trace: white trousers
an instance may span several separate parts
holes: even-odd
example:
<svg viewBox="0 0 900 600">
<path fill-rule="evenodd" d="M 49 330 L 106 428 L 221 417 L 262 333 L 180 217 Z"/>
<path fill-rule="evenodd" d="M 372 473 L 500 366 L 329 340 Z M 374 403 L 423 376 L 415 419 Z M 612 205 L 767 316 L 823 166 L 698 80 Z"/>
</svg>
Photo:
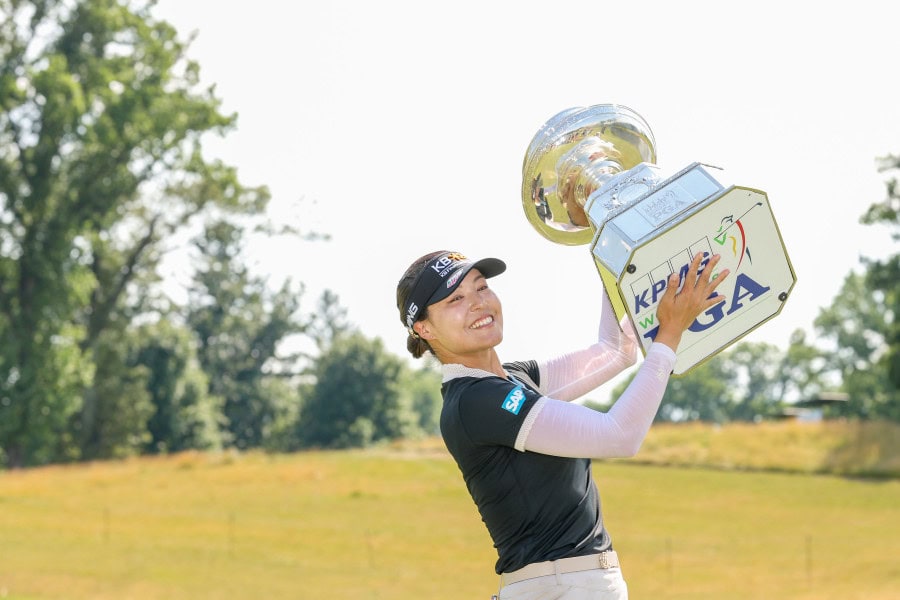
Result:
<svg viewBox="0 0 900 600">
<path fill-rule="evenodd" d="M 627 586 L 619 567 L 609 569 L 596 569 L 538 577 L 517 582 L 502 588 L 499 593 L 499 600 L 628 600 Z"/>
</svg>

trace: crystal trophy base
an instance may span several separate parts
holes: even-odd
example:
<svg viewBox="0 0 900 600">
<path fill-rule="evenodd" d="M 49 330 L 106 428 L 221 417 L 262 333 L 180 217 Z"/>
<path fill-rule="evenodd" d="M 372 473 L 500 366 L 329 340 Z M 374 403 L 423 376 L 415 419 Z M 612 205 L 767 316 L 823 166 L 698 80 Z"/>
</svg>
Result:
<svg viewBox="0 0 900 600">
<path fill-rule="evenodd" d="M 618 317 L 628 316 L 646 353 L 658 328 L 656 309 L 670 273 L 679 272 L 683 279 L 695 253 L 720 254 L 717 270 L 729 269 L 728 279 L 716 290 L 726 296 L 726 301 L 707 310 L 686 331 L 677 350 L 674 374 L 680 376 L 733 343 L 779 313 L 794 286 L 796 279 L 766 194 L 758 190 L 720 183 L 709 166 L 695 163 L 628 202 L 627 207 L 607 219 L 596 233 L 590 250 Z M 607 188 L 598 193 L 587 211 L 600 211 L 616 192 L 615 181 L 610 181 Z M 659 172 L 651 165 L 642 165 L 626 173 L 627 178 L 639 178 L 652 185 Z"/>
<path fill-rule="evenodd" d="M 656 141 L 648 125 L 639 114 L 622 105 L 605 104 L 565 109 L 545 123 L 530 142 L 523 164 L 522 200 L 527 219 L 541 235 L 555 243 L 570 245 L 589 244 L 595 264 L 620 321 L 626 314 L 646 353 L 658 328 L 656 310 L 671 272 L 685 274 L 695 253 L 702 252 L 707 256 L 721 255 L 716 270 L 729 269 L 729 276 L 717 289 L 727 300 L 703 313 L 688 327 L 676 352 L 675 376 L 685 374 L 779 313 L 797 281 L 765 192 L 724 182 L 724 171 L 696 162 L 676 172 L 663 172 L 656 164 Z"/>
</svg>

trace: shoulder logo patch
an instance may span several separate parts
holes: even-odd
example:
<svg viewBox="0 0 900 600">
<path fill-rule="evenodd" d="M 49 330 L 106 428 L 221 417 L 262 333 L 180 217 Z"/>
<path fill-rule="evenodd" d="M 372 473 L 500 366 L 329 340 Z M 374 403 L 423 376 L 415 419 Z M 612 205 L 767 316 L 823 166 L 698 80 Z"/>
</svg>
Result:
<svg viewBox="0 0 900 600">
<path fill-rule="evenodd" d="M 522 386 L 520 385 L 511 390 L 504 400 L 501 406 L 503 409 L 517 416 L 524 402 L 525 396 Z"/>
</svg>

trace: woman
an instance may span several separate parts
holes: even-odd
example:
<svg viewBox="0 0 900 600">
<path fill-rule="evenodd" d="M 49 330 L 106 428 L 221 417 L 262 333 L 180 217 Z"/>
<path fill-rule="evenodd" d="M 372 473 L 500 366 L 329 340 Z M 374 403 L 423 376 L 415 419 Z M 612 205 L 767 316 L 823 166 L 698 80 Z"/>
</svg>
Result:
<svg viewBox="0 0 900 600">
<path fill-rule="evenodd" d="M 573 600 L 582 598 L 627 599 L 627 589 L 610 536 L 603 524 L 598 491 L 592 477 L 590 459 L 633 456 L 639 448 L 654 418 L 675 361 L 675 352 L 685 329 L 704 311 L 725 299 L 714 291 L 729 273 L 725 269 L 711 278 L 720 257 L 695 256 L 680 292 L 678 274 L 672 274 L 657 309 L 659 330 L 630 386 L 605 414 L 572 402 L 635 363 L 637 343 L 630 325 L 623 334 L 605 294 L 597 344 L 552 360 L 502 363 L 495 349 L 504 336 L 501 303 L 486 281 L 507 269 L 501 260 L 490 258 L 472 262 L 459 253 L 442 251 L 427 254 L 413 263 L 397 285 L 397 304 L 408 333 L 407 348 L 416 359 L 429 351 L 441 362 L 443 371 L 441 432 L 499 553 L 495 569 L 500 576 L 499 600 L 552 598 Z"/>
</svg>

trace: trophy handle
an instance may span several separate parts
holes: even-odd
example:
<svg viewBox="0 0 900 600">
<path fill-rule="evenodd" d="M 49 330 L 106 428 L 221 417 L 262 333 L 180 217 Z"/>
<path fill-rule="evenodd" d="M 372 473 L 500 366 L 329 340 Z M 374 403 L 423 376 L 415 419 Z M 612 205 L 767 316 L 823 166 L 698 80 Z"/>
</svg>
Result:
<svg viewBox="0 0 900 600">
<path fill-rule="evenodd" d="M 595 232 L 586 213 L 586 203 L 591 194 L 616 175 L 643 163 L 656 163 L 655 139 L 649 126 L 639 114 L 624 106 L 609 103 L 587 107 L 569 108 L 555 115 L 540 128 L 529 145 L 523 163 L 522 200 L 527 219 L 541 235 L 553 242 L 568 245 L 590 244 Z"/>
</svg>

